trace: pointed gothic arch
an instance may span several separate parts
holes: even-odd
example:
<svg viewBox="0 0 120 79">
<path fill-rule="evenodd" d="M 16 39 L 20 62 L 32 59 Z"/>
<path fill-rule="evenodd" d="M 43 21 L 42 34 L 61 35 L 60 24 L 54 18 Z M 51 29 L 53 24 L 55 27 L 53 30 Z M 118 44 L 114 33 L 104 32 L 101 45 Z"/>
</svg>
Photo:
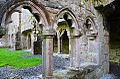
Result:
<svg viewBox="0 0 120 79">
<path fill-rule="evenodd" d="M 57 33 L 57 38 L 58 36 L 57 40 L 58 38 L 58 53 L 61 51 L 59 50 L 61 45 L 60 44 L 60 37 L 59 33 L 60 35 L 59 30 L 60 32 L 62 28 L 63 32 L 65 30 L 67 31 L 67 35 L 69 40 L 69 50 L 70 62 L 70 66 L 74 68 L 79 68 L 80 59 L 79 61 L 80 57 L 79 59 L 79 52 L 81 51 L 77 50 L 79 45 L 77 42 L 79 42 L 79 37 L 83 34 L 83 30 L 81 26 L 80 27 L 76 17 L 72 11 L 68 8 L 63 8 L 65 9 L 60 10 L 56 16 L 53 24 L 53 27 Z M 61 34 L 62 36 L 62 31 Z M 64 35 L 64 32 L 63 33 Z"/>
<path fill-rule="evenodd" d="M 11 0 L 11 2 L 10 0 L 8 4 L 5 4 L 8 6 L 3 7 L 3 12 L 2 10 L 1 15 L 4 15 L 1 17 L 0 18 L 2 22 L 1 23 L 2 26 L 5 26 L 6 19 L 11 15 L 9 14 L 12 14 L 14 10 L 20 10 L 21 7 L 26 6 L 30 7 L 33 11 L 34 9 L 33 13 L 35 10 L 35 14 L 37 10 L 37 12 L 40 16 L 41 17 L 43 18 L 45 25 L 43 26 L 47 27 L 50 26 L 50 19 L 49 15 L 46 10 L 40 2 L 39 4 L 36 0 L 26 1 L 16 0 L 18 1 L 14 0 Z"/>
<path fill-rule="evenodd" d="M 61 17 L 62 16 L 66 13 L 67 14 L 70 16 L 71 16 L 72 20 L 74 21 L 75 27 L 76 29 L 80 29 L 82 32 L 82 28 L 80 27 L 76 17 L 72 11 L 68 8 L 63 8 L 65 9 L 60 10 L 57 14 L 53 23 L 53 26 L 55 30 L 57 27 L 57 23 L 56 25 L 57 22 Z"/>
<path fill-rule="evenodd" d="M 90 29 L 89 25 L 89 23 L 92 28 L 93 26 L 93 30 L 97 30 L 97 28 L 96 24 L 94 20 L 94 17 L 88 16 L 85 18 L 85 22 L 83 23 L 85 23 L 85 27 L 84 28 L 89 30 Z"/>
<path fill-rule="evenodd" d="M 97 35 L 98 35 L 97 30 L 98 32 L 96 24 L 93 17 L 89 16 L 88 15 L 85 19 L 84 24 L 85 24 L 84 28 L 87 36 L 88 36 L 88 38 L 92 40 L 96 39 Z"/>
</svg>

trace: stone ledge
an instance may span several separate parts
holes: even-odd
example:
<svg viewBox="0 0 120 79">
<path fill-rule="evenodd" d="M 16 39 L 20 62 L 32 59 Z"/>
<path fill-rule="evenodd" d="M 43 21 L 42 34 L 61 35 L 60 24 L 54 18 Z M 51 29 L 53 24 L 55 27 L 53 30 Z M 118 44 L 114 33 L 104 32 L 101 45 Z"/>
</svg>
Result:
<svg viewBox="0 0 120 79">
<path fill-rule="evenodd" d="M 69 70 L 71 69 L 64 70 L 60 70 L 62 71 L 58 70 L 60 71 L 54 71 L 53 76 L 55 77 L 53 79 L 90 79 L 97 78 L 96 74 L 95 73 L 98 66 L 94 65 L 89 65 L 84 68 L 79 69 L 81 70 Z M 89 77 L 90 77 L 91 78 L 89 78 Z"/>
</svg>

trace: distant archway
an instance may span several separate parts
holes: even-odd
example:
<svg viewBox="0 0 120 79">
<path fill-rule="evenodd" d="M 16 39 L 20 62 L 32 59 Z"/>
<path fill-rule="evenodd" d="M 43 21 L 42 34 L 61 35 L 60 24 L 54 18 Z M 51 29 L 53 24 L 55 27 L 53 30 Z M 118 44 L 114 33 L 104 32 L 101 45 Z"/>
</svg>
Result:
<svg viewBox="0 0 120 79">
<path fill-rule="evenodd" d="M 80 41 L 80 37 L 83 33 L 83 30 L 81 26 L 80 27 L 76 17 L 72 11 L 68 8 L 65 8 L 63 9 L 59 12 L 58 13 L 55 18 L 54 22 L 53 27 L 55 30 L 57 34 L 57 41 L 58 39 L 57 43 L 58 47 L 58 52 L 56 53 L 65 53 L 63 52 L 67 50 L 67 53 L 70 58 L 70 67 L 78 68 L 80 64 L 80 57 L 79 59 L 80 51 L 82 51 L 78 48 L 79 44 L 78 42 Z M 62 40 L 61 42 L 61 37 L 63 37 Z"/>
<path fill-rule="evenodd" d="M 4 13 L 3 16 L 2 18 L 1 16 L 2 21 L 1 25 L 7 28 L 7 24 L 11 21 L 12 21 L 11 19 L 11 15 L 15 12 L 17 12 L 19 16 L 19 25 L 17 22 L 17 26 L 19 26 L 18 29 L 19 33 L 18 31 L 16 34 L 16 37 L 20 39 L 23 40 L 24 39 L 24 40 L 27 38 L 23 38 L 26 36 L 24 35 L 23 37 L 22 34 L 20 36 L 19 32 L 23 31 L 21 32 L 23 33 L 24 30 L 21 29 L 20 31 L 19 29 L 20 29 L 22 25 L 22 24 L 26 24 L 24 23 L 25 22 L 21 23 L 21 19 L 20 21 L 22 14 L 21 16 L 22 9 L 25 9 L 30 11 L 30 12 L 33 16 L 32 18 L 35 17 L 36 21 L 36 23 L 35 25 L 38 25 L 32 29 L 27 30 L 26 29 L 24 33 L 28 31 L 30 32 L 30 37 L 29 34 L 27 34 L 28 40 L 27 42 L 23 44 L 22 42 L 24 42 L 22 41 L 20 42 L 22 43 L 18 43 L 17 38 L 16 41 L 16 45 L 22 45 L 15 48 L 18 49 L 20 48 L 18 47 L 23 47 L 19 49 L 24 49 L 25 47 L 25 50 L 27 45 L 27 48 L 32 49 L 33 45 L 32 46 L 33 42 L 34 38 L 32 38 L 36 35 L 35 34 L 37 35 L 37 39 L 35 40 L 42 42 L 40 38 L 39 39 L 38 34 L 36 34 L 37 32 L 38 30 L 40 34 L 41 33 L 43 33 L 41 32 L 47 28 L 45 27 L 49 27 L 51 26 L 50 23 L 49 15 L 46 10 L 41 3 L 37 4 L 39 3 L 35 0 L 28 1 L 24 1 L 18 0 L 19 1 L 13 0 L 11 0 L 9 4 L 7 5 L 8 6 L 3 8 L 8 8 L 8 10 L 4 9 L 2 13 Z M 41 49 L 41 50 L 42 51 L 42 43 L 39 44 L 41 45 L 39 45 Z M 29 22 L 31 20 L 31 17 L 29 18 L 30 20 L 28 20 L 26 21 Z M 34 31 L 32 30 L 37 31 L 35 32 L 34 33 L 31 31 Z M 33 23 L 33 27 L 34 25 L 34 23 L 33 22 L 30 23 L 32 24 Z M 43 53 L 41 52 L 41 54 Z M 23 46 L 24 45 L 26 46 Z"/>
</svg>

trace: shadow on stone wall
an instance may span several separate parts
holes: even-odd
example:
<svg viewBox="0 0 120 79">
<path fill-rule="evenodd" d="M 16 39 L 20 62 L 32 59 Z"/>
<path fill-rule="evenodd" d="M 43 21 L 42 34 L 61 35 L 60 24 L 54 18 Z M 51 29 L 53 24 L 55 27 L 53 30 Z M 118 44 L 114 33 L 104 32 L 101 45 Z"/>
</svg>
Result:
<svg viewBox="0 0 120 79">
<path fill-rule="evenodd" d="M 110 62 L 110 70 L 109 74 L 114 74 L 114 75 L 119 77 L 120 79 L 120 62 L 118 63 L 114 62 Z"/>
</svg>

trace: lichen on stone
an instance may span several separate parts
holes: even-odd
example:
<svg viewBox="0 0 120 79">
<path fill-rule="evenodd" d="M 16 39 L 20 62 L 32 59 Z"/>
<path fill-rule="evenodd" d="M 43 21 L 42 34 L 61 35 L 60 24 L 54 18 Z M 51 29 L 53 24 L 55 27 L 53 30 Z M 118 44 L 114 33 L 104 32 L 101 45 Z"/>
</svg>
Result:
<svg viewBox="0 0 120 79">
<path fill-rule="evenodd" d="M 58 32 L 62 29 L 67 29 L 65 30 L 71 31 L 69 26 L 67 22 L 65 21 L 61 21 L 63 22 L 59 22 L 58 25 L 57 29 L 55 30 Z"/>
</svg>

